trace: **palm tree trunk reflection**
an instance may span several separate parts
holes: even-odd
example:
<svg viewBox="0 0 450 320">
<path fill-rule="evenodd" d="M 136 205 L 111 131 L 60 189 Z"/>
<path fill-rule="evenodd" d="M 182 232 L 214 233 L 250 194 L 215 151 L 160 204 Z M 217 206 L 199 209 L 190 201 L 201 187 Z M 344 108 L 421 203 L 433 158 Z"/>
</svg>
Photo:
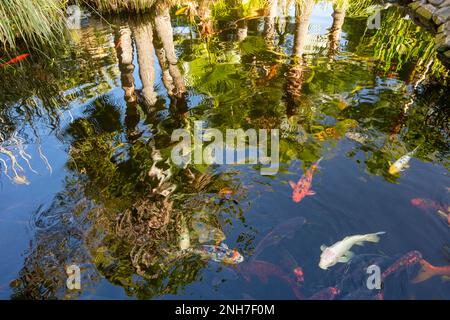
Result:
<svg viewBox="0 0 450 320">
<path fill-rule="evenodd" d="M 300 99 L 302 86 L 304 79 L 304 74 L 303 55 L 308 33 L 308 29 L 312 12 L 314 5 L 314 0 L 305 0 L 296 4 L 295 26 L 294 35 L 294 44 L 292 58 L 292 64 L 287 72 L 287 111 L 288 115 L 292 114 L 293 109 L 299 100 Z"/>
<path fill-rule="evenodd" d="M 331 25 L 329 36 L 329 48 L 328 55 L 331 57 L 336 53 L 339 43 L 340 36 L 345 18 L 346 11 L 347 7 L 347 0 L 346 0 L 339 4 L 335 4 L 333 15 L 332 13 L 333 20 L 332 27 Z"/>
<path fill-rule="evenodd" d="M 142 84 L 142 97 L 147 107 L 151 108 L 156 102 L 157 96 L 154 87 L 155 76 L 154 61 L 153 33 L 151 24 L 149 20 L 143 21 L 133 28 L 134 38 L 135 38 L 139 69 L 139 74 Z"/>
</svg>

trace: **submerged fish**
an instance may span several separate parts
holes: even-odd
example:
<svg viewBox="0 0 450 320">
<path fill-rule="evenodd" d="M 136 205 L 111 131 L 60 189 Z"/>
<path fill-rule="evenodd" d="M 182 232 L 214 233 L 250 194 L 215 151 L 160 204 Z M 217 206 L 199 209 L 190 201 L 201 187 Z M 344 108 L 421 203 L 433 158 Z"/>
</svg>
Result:
<svg viewBox="0 0 450 320">
<path fill-rule="evenodd" d="M 296 185 L 293 181 L 289 181 L 290 186 L 293 190 L 292 198 L 294 202 L 299 202 L 308 195 L 313 195 L 316 193 L 315 192 L 311 190 L 313 174 L 317 169 L 319 164 L 322 159 L 321 157 L 320 159 L 313 164 L 300 179 Z"/>
<path fill-rule="evenodd" d="M 2 64 L 0 64 L 0 67 L 2 67 L 16 63 L 22 60 L 23 60 L 29 56 L 29 53 L 25 53 L 25 54 L 20 55 Z"/>
<path fill-rule="evenodd" d="M 256 259 L 257 256 L 266 248 L 270 246 L 276 245 L 280 242 L 285 238 L 292 238 L 297 230 L 303 226 L 306 222 L 306 219 L 303 217 L 297 217 L 285 221 L 277 226 L 271 231 L 259 242 L 254 251 L 252 259 Z"/>
<path fill-rule="evenodd" d="M 379 240 L 379 235 L 386 233 L 384 232 L 371 233 L 373 234 L 357 235 L 349 236 L 338 242 L 329 247 L 322 245 L 320 248 L 322 252 L 319 263 L 319 267 L 324 270 L 338 263 L 338 262 L 345 263 L 349 261 L 354 255 L 354 253 L 350 251 L 351 247 L 356 244 L 362 246 L 364 242 L 372 242 L 377 243 Z"/>
<path fill-rule="evenodd" d="M 427 280 L 435 276 L 450 276 L 450 265 L 446 266 L 434 266 L 424 259 L 420 260 L 421 269 L 418 274 L 411 282 L 414 283 L 419 283 Z"/>
<path fill-rule="evenodd" d="M 450 207 L 446 207 L 434 201 L 429 199 L 418 198 L 414 198 L 410 200 L 411 204 L 420 208 L 424 210 L 431 209 L 435 210 L 450 211 Z"/>
<path fill-rule="evenodd" d="M 418 145 L 414 150 L 404 155 L 397 160 L 392 164 L 390 165 L 389 170 L 389 174 L 393 175 L 397 174 L 402 171 L 403 171 L 410 166 L 408 164 L 412 157 L 416 152 L 419 147 Z"/>
<path fill-rule="evenodd" d="M 395 272 L 399 271 L 399 270 L 417 263 L 422 259 L 422 254 L 418 251 L 410 251 L 401 257 L 383 272 L 381 276 L 382 281 Z"/>
<path fill-rule="evenodd" d="M 248 282 L 250 281 L 250 276 L 253 275 L 259 278 L 262 283 L 267 283 L 270 277 L 276 277 L 284 282 L 289 285 L 297 299 L 304 299 L 303 295 L 299 292 L 299 287 L 295 280 L 290 277 L 284 272 L 280 268 L 273 264 L 265 261 L 257 260 L 252 260 L 252 261 L 238 266 L 237 268 L 238 272 L 242 275 L 244 279 Z"/>
<path fill-rule="evenodd" d="M 303 283 L 304 281 L 304 273 L 302 269 L 298 264 L 295 258 L 285 249 L 283 249 L 282 256 L 282 263 L 287 269 L 290 273 L 292 272 L 295 276 L 297 283 Z"/>
</svg>

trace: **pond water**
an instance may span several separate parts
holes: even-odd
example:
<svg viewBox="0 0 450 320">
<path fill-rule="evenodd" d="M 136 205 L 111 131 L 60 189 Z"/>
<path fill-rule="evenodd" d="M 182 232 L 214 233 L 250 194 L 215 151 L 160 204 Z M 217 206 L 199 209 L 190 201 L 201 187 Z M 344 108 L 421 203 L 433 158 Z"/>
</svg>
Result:
<svg viewBox="0 0 450 320">
<path fill-rule="evenodd" d="M 71 31 L 71 38 L 58 51 L 36 52 L 13 68 L 1 70 L 0 149 L 0 298 L 117 299 L 364 299 L 450 299 L 449 267 L 422 281 L 414 281 L 425 259 L 434 266 L 450 266 L 449 104 L 448 73 L 435 57 L 432 37 L 407 19 L 398 7 L 383 9 L 380 29 L 366 30 L 366 19 L 331 3 L 307 1 L 301 6 L 274 7 L 256 14 L 227 8 L 215 8 L 215 21 L 196 24 L 175 8 L 164 8 L 147 16 L 99 18 L 94 14 L 83 20 L 81 29 Z M 171 162 L 171 132 L 179 127 L 193 131 L 194 121 L 204 121 L 204 127 L 220 129 L 279 129 L 279 171 L 274 175 L 261 175 L 259 164 L 190 164 L 181 168 Z M 378 242 L 352 247 L 354 258 L 324 270 L 319 267 L 322 245 L 330 246 L 348 236 L 385 231 Z M 367 267 L 375 263 L 383 271 L 414 249 L 424 258 L 412 261 L 383 279 L 383 290 L 367 289 Z M 223 243 L 239 252 L 245 260 L 237 265 L 224 264 L 197 253 L 195 248 Z M 312 178 L 311 194 L 295 203 L 290 181 L 296 182 L 321 158 Z M 81 268 L 81 291 L 66 288 L 66 267 L 75 264 Z M 397 174 L 389 173 L 389 165 L 412 150 L 409 166 Z M 188 237 L 190 244 L 186 252 L 179 249 L 181 236 Z"/>
</svg>

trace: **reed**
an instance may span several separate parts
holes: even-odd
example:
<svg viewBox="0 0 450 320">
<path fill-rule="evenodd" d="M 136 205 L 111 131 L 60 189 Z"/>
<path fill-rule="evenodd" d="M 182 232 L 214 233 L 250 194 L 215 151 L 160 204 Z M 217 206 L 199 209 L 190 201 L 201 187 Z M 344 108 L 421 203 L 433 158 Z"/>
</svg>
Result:
<svg viewBox="0 0 450 320">
<path fill-rule="evenodd" d="M 45 45 L 50 44 L 63 36 L 66 27 L 62 2 L 59 0 L 0 0 L 0 43 L 4 51 L 14 51 L 18 44 L 18 39 L 22 39 L 28 47 L 38 45 Z"/>
</svg>

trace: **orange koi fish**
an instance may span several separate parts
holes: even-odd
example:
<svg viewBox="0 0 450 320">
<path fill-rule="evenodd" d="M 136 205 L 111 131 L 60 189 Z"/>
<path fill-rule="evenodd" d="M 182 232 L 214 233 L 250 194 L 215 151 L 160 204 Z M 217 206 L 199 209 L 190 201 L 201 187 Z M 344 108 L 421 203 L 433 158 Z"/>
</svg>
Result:
<svg viewBox="0 0 450 320">
<path fill-rule="evenodd" d="M 418 274 L 411 282 L 414 283 L 419 283 L 427 280 L 435 276 L 450 276 L 450 265 L 446 266 L 434 266 L 424 259 L 420 259 L 421 269 Z"/>
<path fill-rule="evenodd" d="M 321 157 L 319 160 L 312 165 L 300 179 L 296 185 L 293 181 L 289 181 L 291 188 L 292 186 L 293 192 L 292 197 L 293 201 L 298 203 L 299 202 L 304 198 L 309 195 L 313 195 L 316 193 L 315 192 L 311 190 L 313 174 L 317 169 L 319 164 L 322 159 Z"/>
<path fill-rule="evenodd" d="M 29 56 L 29 53 L 25 53 L 25 54 L 20 55 L 2 64 L 0 64 L 0 67 L 2 67 L 16 63 L 22 60 L 23 60 Z"/>
</svg>

